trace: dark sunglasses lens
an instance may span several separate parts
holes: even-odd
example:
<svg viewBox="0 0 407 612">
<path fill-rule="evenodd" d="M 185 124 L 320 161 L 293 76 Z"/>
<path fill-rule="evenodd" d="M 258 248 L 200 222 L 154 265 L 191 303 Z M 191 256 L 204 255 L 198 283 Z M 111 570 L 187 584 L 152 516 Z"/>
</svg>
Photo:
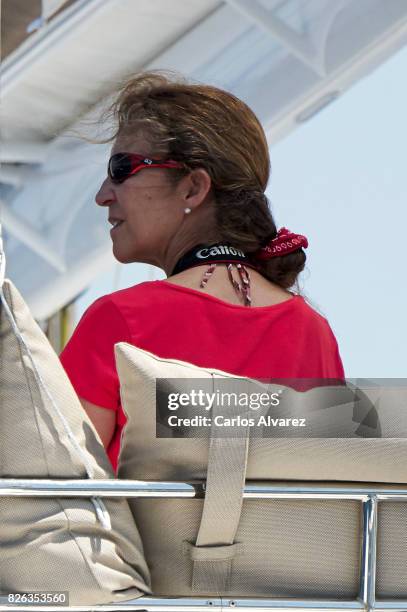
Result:
<svg viewBox="0 0 407 612">
<path fill-rule="evenodd" d="M 109 161 L 109 175 L 112 181 L 118 183 L 123 182 L 130 174 L 132 170 L 132 165 L 130 157 L 126 155 L 120 154 L 116 154 L 111 157 Z"/>
</svg>

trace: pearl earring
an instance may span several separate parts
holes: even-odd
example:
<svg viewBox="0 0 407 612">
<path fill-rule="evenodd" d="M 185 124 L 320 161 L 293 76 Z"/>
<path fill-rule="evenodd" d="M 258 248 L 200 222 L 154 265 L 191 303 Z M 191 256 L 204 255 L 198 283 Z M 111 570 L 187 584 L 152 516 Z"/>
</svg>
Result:
<svg viewBox="0 0 407 612">
<path fill-rule="evenodd" d="M 185 208 L 184 210 L 185 214 L 188 214 L 192 212 L 192 209 L 190 208 Z"/>
</svg>

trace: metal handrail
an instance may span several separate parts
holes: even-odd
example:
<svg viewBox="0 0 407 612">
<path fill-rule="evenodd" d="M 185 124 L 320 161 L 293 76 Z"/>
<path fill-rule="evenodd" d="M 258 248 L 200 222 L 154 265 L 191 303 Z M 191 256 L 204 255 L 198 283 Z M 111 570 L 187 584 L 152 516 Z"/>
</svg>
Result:
<svg viewBox="0 0 407 612">
<path fill-rule="evenodd" d="M 93 496 L 108 497 L 153 498 L 157 497 L 180 498 L 203 498 L 205 494 L 205 482 L 157 481 L 126 480 L 118 479 L 54 479 L 0 478 L 0 496 L 8 496 L 52 497 L 56 496 L 71 497 L 86 497 Z M 303 499 L 347 499 L 365 501 L 374 495 L 381 501 L 407 501 L 407 486 L 389 485 L 372 486 L 368 485 L 313 484 L 309 485 L 295 483 L 287 485 L 262 483 L 246 483 L 243 492 L 243 498 L 248 499 L 275 499 L 280 498 Z"/>
<path fill-rule="evenodd" d="M 49 611 L 81 611 L 116 612 L 120 611 L 177 612 L 196 612 L 209 609 L 213 612 L 235 609 L 247 612 L 286 611 L 333 611 L 338 609 L 375 611 L 396 610 L 407 610 L 407 601 L 375 600 L 377 520 L 378 505 L 382 501 L 407 502 L 407 487 L 392 485 L 354 485 L 290 484 L 246 483 L 243 494 L 244 499 L 317 499 L 356 500 L 362 503 L 362 538 L 359 594 L 356 600 L 317 600 L 249 598 L 166 598 L 144 597 L 124 602 L 83 607 L 7 605 L 0 600 L 0 611 Z M 205 482 L 168 482 L 119 480 L 0 479 L 0 496 L 15 497 L 29 496 L 34 497 L 88 497 L 96 495 L 102 497 L 150 498 L 203 498 L 205 494 Z"/>
</svg>

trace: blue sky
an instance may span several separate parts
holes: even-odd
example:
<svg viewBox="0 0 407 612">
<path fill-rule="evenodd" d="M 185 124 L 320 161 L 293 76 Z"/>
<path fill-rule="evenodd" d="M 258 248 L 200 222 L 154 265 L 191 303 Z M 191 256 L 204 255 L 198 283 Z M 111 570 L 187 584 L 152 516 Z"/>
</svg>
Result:
<svg viewBox="0 0 407 612">
<path fill-rule="evenodd" d="M 407 225 L 406 152 L 407 130 L 407 89 L 403 84 L 407 70 L 407 48 L 404 48 L 313 118 L 271 148 L 272 176 L 268 190 L 272 211 L 279 227 L 283 225 L 308 237 L 307 266 L 301 280 L 302 291 L 310 301 L 329 321 L 337 337 L 347 376 L 352 378 L 407 377 L 407 339 L 406 239 L 403 233 Z M 96 280 L 76 302 L 76 322 L 87 306 L 100 296 L 145 280 L 164 278 L 162 271 L 141 264 L 117 265 L 113 271 Z"/>
</svg>

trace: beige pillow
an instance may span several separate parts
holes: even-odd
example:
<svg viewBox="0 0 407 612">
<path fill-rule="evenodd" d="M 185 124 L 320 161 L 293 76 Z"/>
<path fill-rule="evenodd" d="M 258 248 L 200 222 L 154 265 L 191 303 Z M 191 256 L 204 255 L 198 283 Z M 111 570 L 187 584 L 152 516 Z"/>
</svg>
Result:
<svg viewBox="0 0 407 612">
<path fill-rule="evenodd" d="M 384 389 L 363 387 L 363 394 L 352 395 L 352 387 L 332 386 L 314 388 L 304 393 L 282 385 L 264 385 L 264 389 L 284 389 L 286 415 L 307 416 L 307 426 L 304 431 L 297 427 L 295 435 L 308 437 L 281 437 L 281 429 L 266 428 L 251 440 L 247 473 L 247 479 L 320 480 L 396 483 L 407 483 L 407 438 L 396 438 L 407 434 L 407 387 Z M 156 438 L 156 379 L 197 379 L 210 381 L 213 373 L 217 377 L 259 383 L 211 368 L 201 368 L 189 363 L 173 359 L 164 359 L 126 343 L 117 343 L 115 347 L 116 362 L 121 388 L 122 404 L 128 419 L 122 439 L 119 474 L 123 478 L 178 480 L 205 478 L 208 454 L 208 439 L 176 439 Z M 185 390 L 180 380 L 169 386 L 164 380 L 158 390 L 177 392 Z M 375 420 L 371 411 L 376 413 L 376 422 L 369 428 L 369 421 Z M 288 427 L 283 434 L 287 436 L 294 431 Z M 312 437 L 312 432 L 317 432 L 318 437 Z M 274 434 L 271 445 L 269 437 Z"/>
<path fill-rule="evenodd" d="M 150 580 L 139 535 L 126 500 L 117 498 L 66 498 L 0 497 L 0 590 L 4 593 L 18 591 L 68 591 L 70 605 L 102 604 L 130 599 L 150 592 Z M 42 331 L 32 317 L 20 294 L 9 280 L 5 280 L 0 309 L 0 478 L 111 479 L 114 475 L 98 434 L 83 409 L 59 360 Z"/>
<path fill-rule="evenodd" d="M 244 500 L 236 539 L 243 547 L 233 560 L 229 586 L 222 594 L 227 596 L 336 597 L 357 597 L 360 566 L 361 516 L 360 502 L 352 500 Z M 319 438 L 264 437 L 264 432 L 253 436 L 249 444 L 247 480 L 289 482 L 320 481 L 328 486 L 340 481 L 350 484 L 357 482 L 407 483 L 407 448 L 406 439 L 386 439 L 379 436 L 407 430 L 405 403 L 402 396 L 396 394 L 375 413 L 377 389 L 365 392 L 360 402 L 343 386 L 314 388 L 304 394 L 278 384 L 297 417 L 306 412 Z M 183 392 L 191 379 L 201 379 L 204 384 L 212 379 L 237 379 L 249 386 L 257 383 L 228 373 L 172 359 L 164 359 L 126 343 L 115 344 L 116 363 L 121 385 L 121 398 L 127 421 L 122 437 L 118 474 L 121 479 L 176 481 L 193 481 L 205 479 L 207 474 L 209 438 L 164 438 L 156 437 L 156 393 Z M 219 595 L 205 588 L 198 591 L 192 583 L 193 552 L 204 505 L 202 499 L 131 499 L 130 505 L 140 530 L 152 575 L 153 593 L 157 595 Z M 407 553 L 398 549 L 399 569 L 390 571 L 392 547 L 398 547 L 399 538 L 394 537 L 384 545 L 379 532 L 379 592 L 407 593 Z M 396 510 L 399 524 L 407 522 L 407 504 L 399 503 Z M 386 508 L 381 516 L 382 526 L 389 524 L 389 534 L 397 532 Z M 165 422 L 158 425 L 158 433 L 165 431 Z M 343 438 L 329 438 L 339 433 Z M 395 419 L 393 407 L 400 420 Z"/>
</svg>

